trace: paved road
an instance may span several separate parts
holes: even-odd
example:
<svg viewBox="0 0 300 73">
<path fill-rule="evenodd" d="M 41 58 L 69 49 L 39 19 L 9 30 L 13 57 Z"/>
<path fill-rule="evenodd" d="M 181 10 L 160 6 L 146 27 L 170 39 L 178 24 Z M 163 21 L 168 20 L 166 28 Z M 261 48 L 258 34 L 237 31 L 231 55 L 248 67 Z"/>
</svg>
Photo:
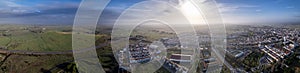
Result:
<svg viewBox="0 0 300 73">
<path fill-rule="evenodd" d="M 231 73 L 234 73 L 235 72 L 233 67 L 225 60 L 224 61 L 225 66 L 226 66 L 230 69 Z"/>
<path fill-rule="evenodd" d="M 230 69 L 231 73 L 234 73 L 234 69 L 226 60 L 223 55 L 224 54 L 220 54 L 221 52 L 217 49 L 213 49 L 212 49 L 214 53 L 215 51 L 215 55 L 216 54 L 218 59 L 223 60 L 224 60 L 224 62 L 225 66 L 226 66 Z"/>
<path fill-rule="evenodd" d="M 12 50 L 0 49 L 0 54 L 10 54 L 25 55 L 73 55 L 73 50 L 61 51 L 49 51 L 45 52 L 37 51 L 31 51 L 17 50 Z M 92 48 L 88 48 L 76 51 L 76 53 L 80 53 L 88 51 L 94 50 L 94 47 L 90 47 Z M 108 45 L 108 43 L 105 43 L 101 44 L 97 46 L 96 47 L 96 48 L 100 48 Z"/>
</svg>

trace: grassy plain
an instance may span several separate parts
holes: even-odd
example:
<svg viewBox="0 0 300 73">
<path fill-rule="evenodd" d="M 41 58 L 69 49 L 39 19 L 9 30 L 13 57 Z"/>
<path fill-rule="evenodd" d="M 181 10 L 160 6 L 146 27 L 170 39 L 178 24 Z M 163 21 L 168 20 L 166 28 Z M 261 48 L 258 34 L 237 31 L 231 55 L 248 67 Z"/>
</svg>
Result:
<svg viewBox="0 0 300 73">
<path fill-rule="evenodd" d="M 13 50 L 19 50 L 38 51 L 55 51 L 72 50 L 72 33 L 71 31 L 72 27 L 68 26 L 34 26 L 14 25 L 0 25 L 0 48 L 4 49 Z M 96 35 L 95 38 L 98 39 L 104 35 Z"/>
</svg>

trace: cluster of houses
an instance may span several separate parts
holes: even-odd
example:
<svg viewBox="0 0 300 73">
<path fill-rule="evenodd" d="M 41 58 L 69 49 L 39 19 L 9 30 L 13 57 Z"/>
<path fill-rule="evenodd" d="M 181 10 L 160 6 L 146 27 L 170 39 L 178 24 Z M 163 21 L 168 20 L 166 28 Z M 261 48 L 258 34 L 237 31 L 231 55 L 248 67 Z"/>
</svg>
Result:
<svg viewBox="0 0 300 73">
<path fill-rule="evenodd" d="M 263 45 L 259 44 L 260 50 L 265 53 L 267 54 L 267 56 L 263 58 L 261 62 L 268 63 L 266 64 L 277 62 L 279 62 L 283 60 L 287 57 L 291 55 L 295 50 L 295 48 L 299 46 L 297 42 L 295 42 L 298 40 L 294 38 L 298 38 L 297 34 L 299 34 L 293 31 L 289 31 L 289 32 L 286 31 L 284 32 L 289 34 L 285 34 L 281 33 L 284 31 L 279 32 L 281 31 L 275 31 L 273 32 L 276 37 L 273 37 L 267 40 L 275 40 L 279 42 L 275 42 L 267 45 Z M 277 43 L 281 44 L 280 46 L 274 44 Z M 292 41 L 295 40 L 296 40 L 296 41 Z"/>
<path fill-rule="evenodd" d="M 136 35 L 134 36 L 130 36 L 129 40 L 133 41 L 135 42 L 122 49 L 117 52 L 119 53 L 116 53 L 119 61 L 119 65 L 122 69 L 126 70 L 130 70 L 133 65 L 146 63 L 152 60 L 157 58 L 159 56 L 156 54 L 160 54 L 161 52 L 162 51 L 158 50 L 158 46 L 156 45 L 150 45 L 151 42 L 145 39 L 146 37 L 140 35 Z"/>
<path fill-rule="evenodd" d="M 170 60 L 176 63 L 190 63 L 192 59 L 191 58 L 192 56 L 191 55 L 179 54 L 173 54 L 170 56 Z"/>
<path fill-rule="evenodd" d="M 137 44 L 133 44 L 129 45 L 129 49 L 130 59 L 130 63 L 144 63 L 150 61 L 151 58 L 148 45 L 144 43 L 139 43 Z"/>
<path fill-rule="evenodd" d="M 33 27 L 27 30 L 34 33 L 45 33 L 43 32 L 47 29 L 45 28 L 37 27 Z"/>
<path fill-rule="evenodd" d="M 202 57 L 201 56 L 202 60 L 201 62 L 202 72 L 214 71 L 213 70 L 209 70 L 207 69 L 212 69 L 219 68 L 219 65 L 216 64 L 217 62 L 216 58 L 212 57 L 211 53 L 211 49 L 207 48 L 200 48 L 201 53 Z M 212 66 L 209 66 L 210 65 Z"/>
<path fill-rule="evenodd" d="M 187 55 L 183 56 L 185 55 L 179 54 L 172 54 L 176 56 L 176 59 L 175 57 L 165 58 L 165 62 L 163 66 L 168 70 L 170 71 L 168 72 L 175 73 L 177 72 L 178 73 L 187 73 L 189 69 L 186 67 L 179 64 L 181 62 L 186 63 L 190 63 L 191 59 L 190 60 L 191 57 Z M 187 57 L 183 60 L 179 57 Z"/>
<path fill-rule="evenodd" d="M 290 43 L 285 45 L 281 48 L 276 48 L 271 46 L 265 45 L 264 48 L 261 49 L 261 51 L 262 51 L 268 55 L 267 59 L 266 57 L 267 61 L 267 62 L 271 63 L 275 62 L 280 61 L 287 57 L 292 53 L 294 48 L 295 48 L 295 45 L 292 43 Z"/>
<path fill-rule="evenodd" d="M 176 38 L 163 38 L 159 40 L 168 48 L 175 47 L 180 47 L 181 45 L 180 46 L 180 41 Z"/>
<path fill-rule="evenodd" d="M 145 38 L 147 37 L 137 35 L 136 36 L 132 36 L 128 39 L 135 41 L 137 41 L 133 44 L 130 44 L 129 46 L 118 51 L 117 55 L 120 64 L 119 64 L 122 69 L 129 70 L 132 65 L 140 63 L 146 63 L 155 59 L 158 57 L 161 52 L 158 47 L 157 45 L 149 44 L 149 43 Z M 192 57 L 191 55 L 179 54 L 173 54 L 168 58 L 164 57 L 159 59 L 164 59 L 163 65 L 168 71 L 173 72 L 178 72 L 187 73 L 187 72 L 189 69 L 179 64 L 183 64 L 181 63 L 190 64 L 192 61 Z M 179 40 L 178 40 L 175 38 L 163 38 L 159 40 L 159 41 L 163 43 L 163 44 L 166 48 L 175 47 L 179 47 L 180 45 Z"/>
<path fill-rule="evenodd" d="M 231 51 L 228 51 L 229 54 L 235 58 L 238 58 L 244 55 L 244 52 L 239 50 L 235 50 Z"/>
</svg>

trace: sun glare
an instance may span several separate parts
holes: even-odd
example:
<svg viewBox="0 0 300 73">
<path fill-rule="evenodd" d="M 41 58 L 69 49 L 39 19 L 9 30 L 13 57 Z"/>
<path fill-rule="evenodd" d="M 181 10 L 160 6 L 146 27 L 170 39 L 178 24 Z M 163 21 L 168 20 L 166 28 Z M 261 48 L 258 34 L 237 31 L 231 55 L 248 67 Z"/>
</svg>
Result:
<svg viewBox="0 0 300 73">
<path fill-rule="evenodd" d="M 180 10 L 181 8 L 181 11 L 184 15 L 189 21 L 191 24 L 205 24 L 205 23 L 201 14 L 194 5 L 190 2 L 186 2 L 181 6 Z"/>
</svg>

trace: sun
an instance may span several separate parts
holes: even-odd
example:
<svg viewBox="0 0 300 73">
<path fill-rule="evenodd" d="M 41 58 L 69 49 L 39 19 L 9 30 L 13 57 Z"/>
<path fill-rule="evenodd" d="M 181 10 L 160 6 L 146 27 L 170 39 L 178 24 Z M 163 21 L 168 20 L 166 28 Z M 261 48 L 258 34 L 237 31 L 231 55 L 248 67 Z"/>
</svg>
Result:
<svg viewBox="0 0 300 73">
<path fill-rule="evenodd" d="M 196 5 L 195 7 L 191 2 L 187 1 L 188 2 L 183 3 L 180 8 L 181 11 L 187 19 L 188 19 L 191 24 L 205 24 L 205 20 L 204 22 L 201 12 L 199 12 L 197 8 L 196 9 Z"/>
</svg>

